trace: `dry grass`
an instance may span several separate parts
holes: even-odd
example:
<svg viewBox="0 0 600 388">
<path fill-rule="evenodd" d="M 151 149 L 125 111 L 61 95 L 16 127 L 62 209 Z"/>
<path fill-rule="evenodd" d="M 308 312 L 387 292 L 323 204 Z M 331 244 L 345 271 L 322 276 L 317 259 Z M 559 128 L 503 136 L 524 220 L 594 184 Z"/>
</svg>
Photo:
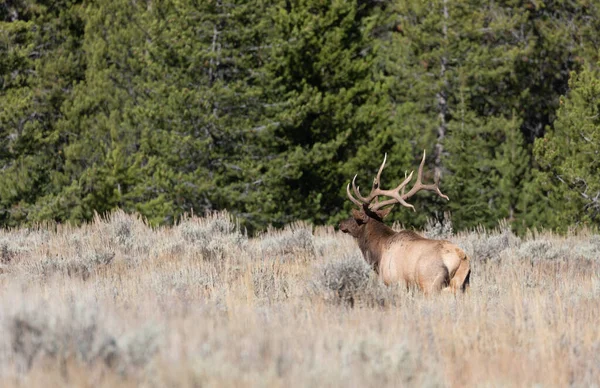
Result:
<svg viewBox="0 0 600 388">
<path fill-rule="evenodd" d="M 544 233 L 517 239 L 507 228 L 454 235 L 448 225 L 431 225 L 426 234 L 448 236 L 472 255 L 473 269 L 470 292 L 464 296 L 443 295 L 430 298 L 381 285 L 363 261 L 354 242 L 345 235 L 300 223 L 250 240 L 226 214 L 186 219 L 177 227 L 151 230 L 138 218 L 119 213 L 80 228 L 60 227 L 56 230 L 28 229 L 0 232 L 0 387 L 126 386 L 355 386 L 598 386 L 600 376 L 600 236 L 584 232 L 564 238 Z"/>
</svg>

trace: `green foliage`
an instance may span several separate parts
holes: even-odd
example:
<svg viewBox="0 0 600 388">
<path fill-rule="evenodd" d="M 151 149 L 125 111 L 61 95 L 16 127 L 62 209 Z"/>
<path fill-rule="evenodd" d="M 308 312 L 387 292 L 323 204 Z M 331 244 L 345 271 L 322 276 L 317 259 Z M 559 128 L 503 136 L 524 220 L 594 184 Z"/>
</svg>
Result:
<svg viewBox="0 0 600 388">
<path fill-rule="evenodd" d="M 600 222 L 600 161 L 598 154 L 600 147 L 600 75 L 597 70 L 585 70 L 578 74 L 572 73 L 569 85 L 570 91 L 567 97 L 561 99 L 561 106 L 558 111 L 554 128 L 550 129 L 543 138 L 535 141 L 534 154 L 539 167 L 534 171 L 535 181 L 539 192 L 534 193 L 530 206 L 530 218 L 543 221 L 544 225 L 564 231 L 570 226 L 579 224 L 599 226 Z"/>
<path fill-rule="evenodd" d="M 83 33 L 83 26 L 80 16 L 80 5 L 73 1 L 58 1 L 51 4 L 32 1 L 19 1 L 0 5 L 0 75 L 1 88 L 0 97 L 0 163 L 2 167 L 0 173 L 0 224 L 13 225 L 34 220 L 32 215 L 40 210 L 39 199 L 53 190 L 55 183 L 52 178 L 53 173 L 63 168 L 62 148 L 66 140 L 57 129 L 57 123 L 62 116 L 61 107 L 70 94 L 74 85 L 83 75 L 81 60 L 81 40 Z M 53 218 L 54 214 L 49 214 L 49 218 Z"/>
<path fill-rule="evenodd" d="M 520 220 L 521 212 L 520 192 L 529 179 L 528 169 L 529 159 L 519 127 L 520 122 L 513 118 L 491 117 L 483 119 L 468 115 L 461 124 L 453 123 L 450 127 L 450 136 L 447 147 L 449 153 L 448 166 L 452 169 L 446 180 L 447 192 L 451 199 L 448 206 L 451 210 L 454 224 L 460 229 L 481 225 L 491 228 L 495 226 L 499 219 Z"/>
<path fill-rule="evenodd" d="M 528 14 L 498 5 L 490 4 L 483 8 L 480 4 L 464 2 L 448 2 L 443 0 L 427 3 L 408 1 L 396 2 L 394 10 L 397 16 L 386 52 L 386 68 L 394 76 L 394 84 L 390 89 L 395 105 L 395 120 L 393 130 L 403 143 L 410 142 L 412 154 L 408 164 L 416 165 L 421 149 L 429 149 L 428 165 L 433 172 L 441 176 L 441 189 L 452 198 L 448 204 L 432 195 L 415 198 L 420 215 L 409 215 L 399 218 L 405 225 L 421 225 L 433 213 L 440 215 L 450 208 L 456 226 L 462 229 L 480 224 L 494 226 L 499 218 L 515 217 L 520 187 L 528 178 L 527 173 L 529 158 L 520 132 L 524 125 L 519 106 L 519 96 L 512 95 L 522 90 L 516 71 L 520 59 L 528 49 L 528 41 L 514 39 L 515 32 L 527 24 Z M 403 171 L 395 171 L 394 176 L 401 177 Z"/>
<path fill-rule="evenodd" d="M 269 87 L 269 96 L 275 104 L 273 123 L 259 133 L 258 138 L 268 155 L 256 165 L 261 176 L 255 192 L 256 197 L 247 205 L 259 224 L 269 223 L 280 225 L 300 218 L 318 223 L 333 222 L 339 219 L 345 195 L 341 184 L 353 175 L 352 159 L 368 156 L 361 149 L 373 134 L 382 131 L 389 122 L 387 116 L 390 108 L 384 78 L 377 73 L 377 45 L 374 32 L 381 18 L 379 6 L 373 3 L 333 2 L 329 4 L 314 0 L 290 2 L 273 13 L 275 34 L 271 59 L 266 66 L 267 76 L 272 81 Z"/>
<path fill-rule="evenodd" d="M 333 224 L 346 217 L 353 205 L 346 199 L 345 186 L 358 173 L 357 183 L 367 192 L 385 152 L 389 158 L 382 179 L 384 187 L 393 187 L 418 164 L 424 148 L 427 152 L 425 181 L 441 177 L 441 190 L 452 198 L 449 203 L 430 193 L 412 197 L 417 213 L 398 208 L 389 218 L 408 226 L 423 226 L 428 219 L 451 211 L 453 224 L 460 229 L 495 225 L 498 219 L 507 218 L 516 231 L 541 225 L 565 229 L 569 223 L 597 224 L 594 173 L 595 164 L 581 155 L 587 149 L 569 132 L 579 108 L 593 116 L 590 102 L 574 91 L 557 113 L 560 95 L 566 94 L 569 71 L 596 67 L 600 9 L 595 3 L 550 1 L 531 3 L 509 0 L 490 3 L 438 0 L 426 3 L 410 0 L 348 2 L 307 0 L 162 1 L 140 2 L 99 0 L 95 2 L 18 0 L 0 4 L 0 226 L 13 226 L 47 220 L 80 223 L 116 208 L 140 213 L 154 225 L 175 223 L 184 213 L 229 209 L 251 231 L 299 220 Z M 577 147 L 564 151 L 558 138 L 567 136 Z M 532 141 L 544 135 L 545 127 L 550 132 L 544 143 L 536 142 L 534 163 Z M 564 162 L 571 151 L 576 161 Z M 560 209 L 549 215 L 549 206 Z"/>
</svg>

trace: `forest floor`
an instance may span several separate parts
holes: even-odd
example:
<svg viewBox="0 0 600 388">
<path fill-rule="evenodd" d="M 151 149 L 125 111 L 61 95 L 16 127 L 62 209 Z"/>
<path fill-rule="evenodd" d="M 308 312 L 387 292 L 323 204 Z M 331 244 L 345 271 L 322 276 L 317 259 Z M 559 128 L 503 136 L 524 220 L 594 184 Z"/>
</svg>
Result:
<svg viewBox="0 0 600 388">
<path fill-rule="evenodd" d="M 330 228 L 313 228 L 303 222 L 249 239 L 227 214 L 185 219 L 178 226 L 152 229 L 137 217 L 118 212 L 83 226 L 0 230 L 0 387 L 220 386 L 347 386 L 351 387 L 410 386 L 598 386 L 600 374 L 600 236 L 584 231 L 564 236 L 538 232 L 519 238 L 501 223 L 497 230 L 453 234 L 448 226 L 430 225 L 424 235 L 449 239 L 464 249 L 472 258 L 471 288 L 467 294 L 426 297 L 419 293 L 382 285 L 364 262 L 354 240 Z"/>
</svg>

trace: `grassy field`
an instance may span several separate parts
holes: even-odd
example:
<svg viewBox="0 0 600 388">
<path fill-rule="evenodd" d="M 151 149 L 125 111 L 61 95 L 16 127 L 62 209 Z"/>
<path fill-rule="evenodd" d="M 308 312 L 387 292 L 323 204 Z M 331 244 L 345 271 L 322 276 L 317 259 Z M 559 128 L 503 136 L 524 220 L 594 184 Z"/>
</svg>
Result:
<svg viewBox="0 0 600 388">
<path fill-rule="evenodd" d="M 453 234 L 449 225 L 430 225 L 424 234 L 454 241 L 472 256 L 471 290 L 464 296 L 441 295 L 427 298 L 418 293 L 382 286 L 366 266 L 352 238 L 330 229 L 315 229 L 302 223 L 249 240 L 226 214 L 187 219 L 174 228 L 150 229 L 138 218 L 119 212 L 80 228 L 63 227 L 50 231 L 46 228 L 0 231 L 0 387 L 117 386 L 272 386 L 276 387 L 337 386 L 361 387 L 400 386 L 599 386 L 600 372 L 600 236 L 584 232 L 564 237 L 539 232 L 519 239 L 501 224 L 497 230 Z"/>
</svg>

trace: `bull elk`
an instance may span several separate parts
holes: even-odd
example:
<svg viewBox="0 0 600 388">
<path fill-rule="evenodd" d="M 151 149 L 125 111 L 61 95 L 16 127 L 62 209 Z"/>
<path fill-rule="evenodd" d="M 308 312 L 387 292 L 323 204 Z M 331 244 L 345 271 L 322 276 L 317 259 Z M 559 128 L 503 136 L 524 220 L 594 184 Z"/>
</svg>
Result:
<svg viewBox="0 0 600 388">
<path fill-rule="evenodd" d="M 386 285 L 403 283 L 408 287 L 417 287 L 427 294 L 445 290 L 455 292 L 459 290 L 465 291 L 469 284 L 470 270 L 470 261 L 464 251 L 449 241 L 424 238 L 413 231 L 405 230 L 396 232 L 384 224 L 383 220 L 390 212 L 395 203 L 416 210 L 406 200 L 421 190 L 436 192 L 440 197 L 449 200 L 440 190 L 437 183 L 431 184 L 422 184 L 422 178 L 426 155 L 424 151 L 417 175 L 417 183 L 405 194 L 405 189 L 413 177 L 413 170 L 395 189 L 385 190 L 380 188 L 380 177 L 387 159 L 387 153 L 373 182 L 372 190 L 367 197 L 363 197 L 355 183 L 356 175 L 352 181 L 353 196 L 350 190 L 350 182 L 347 186 L 347 196 L 359 209 L 352 209 L 352 217 L 340 223 L 340 230 L 351 235 L 356 239 L 365 259 L 378 274 Z M 390 199 L 378 200 L 381 195 Z"/>
</svg>

